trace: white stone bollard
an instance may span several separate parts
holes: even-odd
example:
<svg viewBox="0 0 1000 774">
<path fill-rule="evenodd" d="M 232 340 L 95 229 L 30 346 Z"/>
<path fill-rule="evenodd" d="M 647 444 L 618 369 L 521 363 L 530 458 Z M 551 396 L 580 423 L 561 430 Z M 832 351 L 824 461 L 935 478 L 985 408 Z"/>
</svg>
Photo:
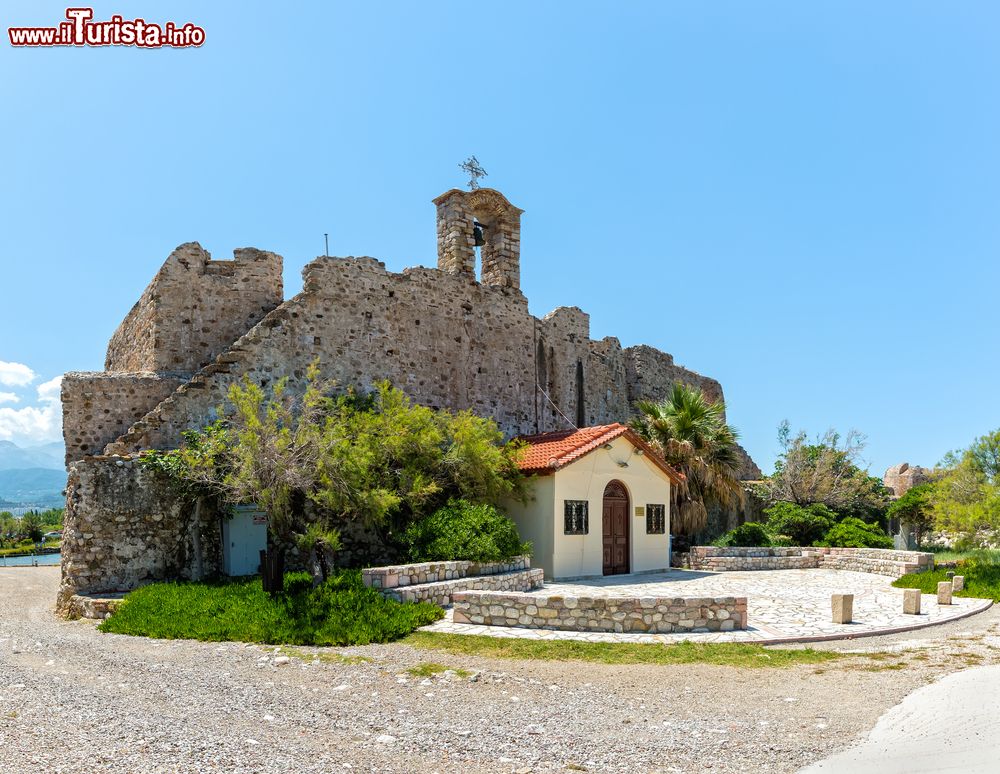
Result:
<svg viewBox="0 0 1000 774">
<path fill-rule="evenodd" d="M 960 575 L 955 575 L 952 580 L 953 591 L 956 592 L 964 590 L 964 576 Z"/>
<path fill-rule="evenodd" d="M 921 591 L 918 589 L 905 589 L 903 601 L 903 614 L 919 615 L 921 608 Z"/>
<path fill-rule="evenodd" d="M 945 581 L 938 583 L 937 592 L 937 603 L 940 605 L 951 605 L 953 588 L 952 582 Z"/>
<path fill-rule="evenodd" d="M 831 598 L 832 610 L 832 619 L 833 623 L 842 624 L 852 623 L 854 594 L 833 594 Z"/>
</svg>

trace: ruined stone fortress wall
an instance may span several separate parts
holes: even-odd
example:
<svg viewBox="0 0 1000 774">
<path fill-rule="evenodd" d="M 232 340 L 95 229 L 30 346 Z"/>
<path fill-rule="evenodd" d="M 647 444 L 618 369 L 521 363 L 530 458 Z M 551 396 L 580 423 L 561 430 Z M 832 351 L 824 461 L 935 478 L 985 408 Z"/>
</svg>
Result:
<svg viewBox="0 0 1000 774">
<path fill-rule="evenodd" d="M 152 410 L 283 301 L 281 256 L 251 248 L 235 250 L 233 261 L 216 261 L 195 242 L 178 247 L 169 257 L 109 341 L 104 372 L 92 373 L 70 372 L 63 377 L 62 394 L 67 464 L 84 456 L 98 454 L 140 418 Z"/>
<path fill-rule="evenodd" d="M 276 254 L 249 248 L 235 250 L 233 261 L 211 260 L 210 255 L 196 243 L 187 243 L 177 248 L 165 263 L 111 338 L 106 357 L 105 372 L 148 372 L 191 374 L 223 352 L 267 313 L 283 302 L 282 259 Z"/>
<path fill-rule="evenodd" d="M 132 575 L 120 566 L 102 578 L 99 559 L 86 562 L 87 576 L 73 576 L 75 553 L 91 550 L 79 527 L 110 514 L 84 468 L 108 463 L 101 455 L 128 455 L 144 449 L 177 447 L 183 430 L 205 426 L 225 403 L 229 386 L 245 376 L 265 386 L 287 376 L 292 389 L 302 389 L 309 364 L 318 359 L 323 375 L 346 387 L 368 388 L 386 378 L 422 405 L 472 411 L 495 419 L 507 436 L 626 420 L 637 398 L 662 398 L 677 380 L 700 388 L 714 400 L 724 398 L 719 382 L 675 365 L 671 356 L 647 346 L 623 348 L 615 337 L 591 341 L 588 315 L 576 307 L 562 307 L 540 319 L 531 315 L 519 283 L 520 211 L 494 190 L 452 191 L 438 198 L 438 267 L 389 272 L 375 258 L 318 258 L 304 267 L 302 292 L 283 302 L 280 255 L 252 249 L 236 250 L 234 261 L 214 261 L 196 242 L 182 245 L 171 255 L 111 339 L 104 373 L 68 373 L 63 382 L 63 411 L 68 463 L 76 461 L 73 518 L 68 519 L 63 583 L 84 590 L 106 590 Z M 481 228 L 483 272 L 478 282 L 474 274 L 476 229 Z"/>
</svg>

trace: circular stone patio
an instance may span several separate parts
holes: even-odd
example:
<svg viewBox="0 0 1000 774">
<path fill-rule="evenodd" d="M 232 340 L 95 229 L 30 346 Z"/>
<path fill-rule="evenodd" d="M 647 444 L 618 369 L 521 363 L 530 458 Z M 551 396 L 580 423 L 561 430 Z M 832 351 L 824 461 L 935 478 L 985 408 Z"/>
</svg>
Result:
<svg viewBox="0 0 1000 774">
<path fill-rule="evenodd" d="M 544 588 L 528 593 L 537 596 L 625 596 L 704 597 L 745 596 L 748 601 L 748 623 L 746 631 L 662 634 L 581 632 L 453 623 L 451 609 L 443 620 L 424 628 L 429 631 L 545 640 L 566 639 L 599 642 L 668 643 L 686 640 L 700 642 L 747 642 L 765 644 L 842 639 L 892 633 L 939 624 L 977 613 L 991 606 L 991 600 L 955 597 L 952 605 L 938 605 L 934 595 L 922 594 L 921 615 L 905 615 L 902 611 L 903 590 L 891 587 L 892 578 L 876 574 L 826 569 L 810 569 L 711 573 L 679 570 L 658 573 L 614 576 L 582 581 L 546 583 Z M 831 620 L 831 594 L 854 593 L 853 624 L 834 624 Z"/>
</svg>

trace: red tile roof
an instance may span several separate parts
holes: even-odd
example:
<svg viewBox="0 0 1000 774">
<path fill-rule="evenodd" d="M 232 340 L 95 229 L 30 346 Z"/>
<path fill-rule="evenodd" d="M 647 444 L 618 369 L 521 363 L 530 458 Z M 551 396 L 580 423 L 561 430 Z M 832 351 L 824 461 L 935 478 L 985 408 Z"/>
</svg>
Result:
<svg viewBox="0 0 1000 774">
<path fill-rule="evenodd" d="M 675 483 L 679 483 L 682 479 L 679 473 L 669 466 L 659 453 L 628 426 L 618 423 L 608 425 L 588 427 L 573 430 L 545 433 L 517 438 L 528 445 L 518 462 L 521 472 L 539 474 L 550 473 L 566 466 L 617 438 L 623 436 L 637 448 L 642 450 L 646 457 L 659 468 Z"/>
</svg>

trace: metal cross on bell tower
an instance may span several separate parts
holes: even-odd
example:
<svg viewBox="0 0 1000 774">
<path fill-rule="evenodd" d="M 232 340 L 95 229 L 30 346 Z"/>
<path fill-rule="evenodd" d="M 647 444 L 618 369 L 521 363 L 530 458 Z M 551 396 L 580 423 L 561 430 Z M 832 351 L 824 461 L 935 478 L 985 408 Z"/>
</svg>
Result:
<svg viewBox="0 0 1000 774">
<path fill-rule="evenodd" d="M 478 179 L 489 175 L 482 167 L 474 155 L 469 157 L 466 161 L 459 165 L 461 169 L 467 173 L 470 177 L 469 183 L 468 183 L 470 190 L 477 190 L 479 187 Z"/>
</svg>

